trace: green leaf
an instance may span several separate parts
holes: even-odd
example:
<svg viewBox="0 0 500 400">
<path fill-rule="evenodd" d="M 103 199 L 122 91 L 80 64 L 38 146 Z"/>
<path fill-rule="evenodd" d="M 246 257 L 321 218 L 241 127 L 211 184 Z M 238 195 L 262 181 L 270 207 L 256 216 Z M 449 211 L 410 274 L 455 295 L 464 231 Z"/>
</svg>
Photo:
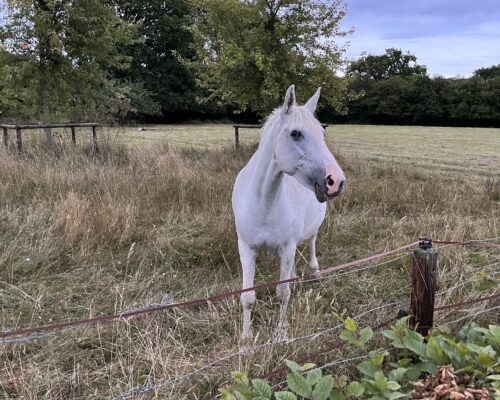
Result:
<svg viewBox="0 0 500 400">
<path fill-rule="evenodd" d="M 478 353 L 477 361 L 478 365 L 484 367 L 488 367 L 493 365 L 495 361 L 494 358 L 489 355 L 487 351 L 482 351 Z"/>
<path fill-rule="evenodd" d="M 301 366 L 300 367 L 300 371 L 304 372 L 305 371 L 309 370 L 315 367 L 317 365 L 313 363 L 306 363 Z"/>
<path fill-rule="evenodd" d="M 344 330 L 340 333 L 339 338 L 349 343 L 353 343 L 353 342 L 357 341 L 357 339 L 356 335 L 352 332 L 347 330 Z"/>
<path fill-rule="evenodd" d="M 272 395 L 272 391 L 271 387 L 267 381 L 262 379 L 254 378 L 256 379 L 252 379 L 252 382 L 253 386 L 260 396 L 264 397 L 262 398 L 270 399 Z"/>
<path fill-rule="evenodd" d="M 312 399 L 315 400 L 327 400 L 333 387 L 333 377 L 330 375 L 326 375 L 328 376 L 325 376 L 316 384 L 312 393 Z"/>
<path fill-rule="evenodd" d="M 237 400 L 244 400 L 251 399 L 255 398 L 253 396 L 254 394 L 250 391 L 246 393 L 248 394 L 244 394 L 236 389 L 235 391 L 233 387 L 234 392 L 234 396 L 235 394 Z"/>
<path fill-rule="evenodd" d="M 373 330 L 371 329 L 372 328 L 368 326 L 360 330 L 359 335 L 360 333 L 360 341 L 364 344 L 365 344 L 370 340 L 372 339 L 373 335 Z"/>
<path fill-rule="evenodd" d="M 281 392 L 276 392 L 275 395 L 276 400 L 297 400 L 297 398 L 295 394 L 291 392 L 287 391 L 279 391 Z"/>
<path fill-rule="evenodd" d="M 388 389 L 388 383 L 386 378 L 382 371 L 377 371 L 374 375 L 374 383 L 378 390 L 383 393 L 384 392 Z"/>
<path fill-rule="evenodd" d="M 341 390 L 335 388 L 333 389 L 332 390 L 329 399 L 332 400 L 345 400 L 346 398 L 346 397 L 342 392 Z"/>
<path fill-rule="evenodd" d="M 299 372 L 301 368 L 300 365 L 293 361 L 289 360 L 285 360 L 285 362 L 289 369 L 294 372 Z"/>
<path fill-rule="evenodd" d="M 238 400 L 242 398 L 252 398 L 253 396 L 253 392 L 249 387 L 244 384 L 240 382 L 233 385 L 231 388 L 235 394 L 238 399 Z M 238 394 L 242 394 L 239 397 Z"/>
<path fill-rule="evenodd" d="M 416 338 L 411 335 L 409 335 L 403 338 L 403 342 L 406 348 L 418 355 L 419 357 L 424 358 L 426 357 L 426 346 L 423 342 L 423 338 L 421 339 Z"/>
<path fill-rule="evenodd" d="M 420 372 L 426 372 L 432 374 L 436 372 L 437 368 L 437 364 L 431 361 L 422 361 L 416 365 Z"/>
<path fill-rule="evenodd" d="M 384 336 L 391 340 L 392 347 L 393 346 L 397 348 L 403 348 L 405 347 L 403 342 L 400 336 L 395 332 L 391 330 L 387 330 L 383 332 L 383 334 Z"/>
<path fill-rule="evenodd" d="M 317 368 L 307 372 L 306 377 L 306 378 L 309 382 L 312 385 L 316 384 L 322 377 L 322 373 L 321 369 Z"/>
<path fill-rule="evenodd" d="M 401 388 L 401 387 L 397 382 L 393 381 L 387 381 L 386 385 L 389 390 L 397 390 Z"/>
<path fill-rule="evenodd" d="M 365 390 L 362 384 L 356 381 L 352 381 L 347 387 L 346 389 L 346 393 L 347 397 L 361 397 L 363 394 Z"/>
<path fill-rule="evenodd" d="M 232 374 L 234 380 L 247 386 L 249 385 L 249 380 L 245 373 L 237 371 L 233 371 Z"/>
<path fill-rule="evenodd" d="M 379 371 L 379 367 L 375 365 L 370 361 L 364 361 L 359 364 L 358 363 L 357 369 L 363 374 L 367 376 L 373 378 L 375 374 L 375 373 Z"/>
<path fill-rule="evenodd" d="M 498 344 L 499 342 L 500 344 L 500 325 L 489 325 L 489 330 L 492 336 Z"/>
<path fill-rule="evenodd" d="M 500 375 L 496 374 L 495 375 L 491 375 L 487 376 L 487 379 L 498 381 L 500 381 Z"/>
<path fill-rule="evenodd" d="M 448 359 L 442 347 L 438 341 L 435 337 L 430 337 L 426 346 L 424 357 L 430 359 L 439 365 L 445 364 Z"/>
<path fill-rule="evenodd" d="M 369 354 L 370 359 L 374 365 L 379 366 L 381 366 L 385 358 L 385 357 L 389 355 L 388 351 L 380 349 L 370 351 Z"/>
<path fill-rule="evenodd" d="M 295 393 L 299 395 L 309 399 L 312 391 L 312 387 L 310 383 L 303 376 L 293 372 L 287 374 L 287 383 L 289 388 Z"/>
<path fill-rule="evenodd" d="M 404 368 L 400 367 L 399 368 L 393 369 L 389 374 L 389 379 L 397 382 L 401 381 L 405 376 L 405 375 L 408 370 L 408 368 Z"/>
<path fill-rule="evenodd" d="M 389 400 L 393 400 L 405 397 L 407 397 L 409 396 L 405 394 L 400 392 L 392 392 L 387 395 L 389 396 L 387 396 Z"/>
<path fill-rule="evenodd" d="M 348 318 L 344 321 L 344 325 L 347 330 L 351 332 L 356 332 L 357 328 L 357 323 L 352 319 Z"/>
<path fill-rule="evenodd" d="M 233 393 L 228 392 L 224 392 L 221 397 L 221 400 L 238 400 Z"/>
</svg>

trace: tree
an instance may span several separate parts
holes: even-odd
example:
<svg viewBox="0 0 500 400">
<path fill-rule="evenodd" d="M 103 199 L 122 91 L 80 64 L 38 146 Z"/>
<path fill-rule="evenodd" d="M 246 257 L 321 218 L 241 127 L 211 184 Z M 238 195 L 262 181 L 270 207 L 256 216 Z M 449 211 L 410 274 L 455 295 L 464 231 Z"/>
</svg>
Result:
<svg viewBox="0 0 500 400">
<path fill-rule="evenodd" d="M 11 56 L 2 58 L 6 63 L 0 67 L 8 69 L 15 65 L 17 69 L 18 79 L 10 82 L 10 90 L 16 90 L 20 82 L 28 82 L 32 108 L 25 108 L 21 116 L 40 119 L 46 122 L 67 118 L 76 119 L 104 118 L 119 113 L 128 107 L 126 95 L 128 89 L 109 77 L 110 68 L 126 68 L 130 57 L 123 56 L 118 49 L 118 43 L 129 43 L 133 40 L 134 30 L 116 15 L 114 4 L 111 0 L 9 0 L 8 21 L 0 32 L 4 52 L 8 52 Z"/>
<path fill-rule="evenodd" d="M 132 111 L 138 114 L 151 115 L 171 114 L 188 110 L 193 111 L 199 107 L 196 101 L 197 92 L 195 78 L 191 71 L 177 59 L 181 57 L 191 61 L 194 57 L 193 40 L 192 33 L 187 27 L 192 10 L 187 0 L 118 0 L 119 14 L 129 23 L 138 25 L 140 41 L 124 47 L 123 51 L 132 58 L 129 70 L 123 71 L 118 71 L 117 76 L 130 82 L 132 102 Z"/>
<path fill-rule="evenodd" d="M 339 26 L 346 9 L 342 0 L 324 1 L 314 0 L 192 0 L 196 6 L 192 28 L 195 38 L 198 57 L 196 63 L 189 63 L 197 72 L 201 86 L 210 94 L 209 98 L 223 105 L 229 105 L 240 111 L 251 110 L 263 116 L 279 104 L 282 94 L 290 84 L 295 83 L 303 96 L 310 96 L 316 87 L 321 86 L 324 102 L 341 111 L 346 88 L 344 81 L 334 74 L 341 64 L 342 47 L 337 46 L 335 40 L 346 35 Z"/>
<path fill-rule="evenodd" d="M 500 64 L 485 68 L 480 68 L 474 71 L 474 76 L 479 77 L 485 80 L 497 77 L 500 77 Z"/>
<path fill-rule="evenodd" d="M 386 79 L 393 77 L 426 76 L 427 71 L 425 66 L 417 64 L 417 57 L 409 52 L 404 52 L 399 49 L 390 48 L 382 55 L 364 55 L 357 60 L 351 62 L 347 69 L 347 75 L 377 80 Z"/>
</svg>

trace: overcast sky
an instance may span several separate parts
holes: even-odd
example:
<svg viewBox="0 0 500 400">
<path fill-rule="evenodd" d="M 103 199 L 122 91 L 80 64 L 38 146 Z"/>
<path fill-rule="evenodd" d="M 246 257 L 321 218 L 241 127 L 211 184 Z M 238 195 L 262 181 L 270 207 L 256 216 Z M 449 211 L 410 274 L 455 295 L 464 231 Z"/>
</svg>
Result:
<svg viewBox="0 0 500 400">
<path fill-rule="evenodd" d="M 349 37 L 350 45 L 347 52 L 348 59 L 357 58 L 363 52 L 374 54 L 383 54 L 386 48 L 394 47 L 409 51 L 416 55 L 419 63 L 427 66 L 430 75 L 455 76 L 470 76 L 476 68 L 500 64 L 500 0 L 346 0 L 348 4 L 348 12 L 343 21 L 344 28 L 354 26 L 355 32 Z"/>
</svg>

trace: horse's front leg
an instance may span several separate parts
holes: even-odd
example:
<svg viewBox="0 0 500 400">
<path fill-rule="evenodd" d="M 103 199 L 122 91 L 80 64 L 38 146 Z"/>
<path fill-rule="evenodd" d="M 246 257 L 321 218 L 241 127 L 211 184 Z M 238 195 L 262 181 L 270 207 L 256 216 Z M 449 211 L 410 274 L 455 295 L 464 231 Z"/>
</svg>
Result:
<svg viewBox="0 0 500 400">
<path fill-rule="evenodd" d="M 280 309 L 276 340 L 284 340 L 288 338 L 288 323 L 286 314 L 291 292 L 289 283 L 284 283 L 277 286 L 277 296 L 280 301 Z M 296 248 L 296 244 L 293 244 L 282 249 L 280 253 L 280 281 L 291 278 L 293 273 Z"/>
<path fill-rule="evenodd" d="M 258 253 L 241 240 L 238 240 L 238 246 L 243 276 L 243 289 L 249 288 L 254 286 L 255 262 Z M 241 302 L 243 310 L 243 325 L 241 337 L 243 341 L 245 341 L 251 338 L 250 328 L 251 322 L 251 314 L 256 300 L 255 291 L 249 291 L 241 294 Z"/>
<path fill-rule="evenodd" d="M 311 273 L 313 277 L 318 278 L 320 277 L 319 269 L 319 265 L 316 254 L 316 248 L 317 232 L 311 237 L 310 242 L 310 263 Z"/>
</svg>

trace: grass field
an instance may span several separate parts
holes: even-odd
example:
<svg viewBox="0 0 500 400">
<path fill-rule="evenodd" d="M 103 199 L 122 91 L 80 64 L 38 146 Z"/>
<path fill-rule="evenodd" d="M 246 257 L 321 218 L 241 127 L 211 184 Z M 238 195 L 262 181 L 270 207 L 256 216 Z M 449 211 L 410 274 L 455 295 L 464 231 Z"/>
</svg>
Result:
<svg viewBox="0 0 500 400">
<path fill-rule="evenodd" d="M 232 126 L 217 124 L 155 126 L 142 133 L 133 128 L 103 130 L 100 155 L 92 156 L 85 141 L 75 148 L 61 144 L 56 150 L 47 150 L 26 135 L 26 155 L 21 157 L 10 151 L 0 150 L 0 330 L 59 322 L 140 307 L 170 298 L 175 303 L 240 287 L 241 281 L 229 195 L 236 175 L 250 156 L 259 131 L 241 131 L 243 147 L 239 153 L 234 153 Z M 423 234 L 442 239 L 470 239 L 500 236 L 500 129 L 403 127 L 331 126 L 327 133 L 348 180 L 347 192 L 331 204 L 318 241 L 319 265 L 324 268 L 405 244 Z M 216 304 L 183 309 L 98 326 L 74 329 L 24 344 L 0 344 L 0 398 L 110 398 L 136 385 L 169 380 L 239 348 L 240 311 L 238 298 Z M 399 308 L 406 308 L 409 297 L 409 258 L 384 267 L 295 286 L 289 311 L 292 337 L 338 325 L 338 315 L 354 315 L 378 305 L 400 300 L 404 303 L 368 316 L 361 324 L 374 324 L 393 316 Z M 281 365 L 284 359 L 310 355 L 337 338 L 332 334 L 317 339 L 267 348 L 247 356 L 227 360 L 190 378 L 134 398 L 199 399 L 229 378 L 231 371 L 243 369 L 255 376 Z M 499 272 L 500 253 L 496 250 L 447 247 L 439 253 L 438 290 L 442 290 L 473 277 L 477 271 Z M 254 324 L 256 345 L 271 341 L 279 307 L 272 290 L 259 292 Z M 472 281 L 437 298 L 440 305 L 478 296 L 478 282 Z M 276 279 L 278 271 L 277 259 L 265 254 L 258 261 L 257 282 Z M 456 319 L 489 308 L 485 303 L 436 316 L 439 322 Z M 296 261 L 298 273 L 306 272 L 307 249 L 302 246 Z M 477 320 L 498 322 L 498 315 L 486 312 Z M 331 354 L 318 361 L 354 354 L 350 350 Z M 61 132 L 61 143 L 70 142 Z"/>
<path fill-rule="evenodd" d="M 500 129 L 405 126 L 336 125 L 332 125 L 327 128 L 328 137 L 333 146 L 344 154 L 360 156 L 369 160 L 394 162 L 395 164 L 410 163 L 416 167 L 435 168 L 442 170 L 465 172 L 476 172 L 480 175 L 493 176 L 500 173 Z M 135 127 L 112 129 L 111 133 L 128 143 L 137 144 L 160 142 L 166 142 L 174 146 L 193 146 L 199 148 L 211 148 L 223 146 L 234 142 L 234 129 L 231 124 L 200 124 L 186 125 L 158 125 L 148 126 L 146 131 L 140 131 Z M 240 142 L 249 145 L 258 142 L 260 131 L 256 129 L 240 129 Z"/>
</svg>

